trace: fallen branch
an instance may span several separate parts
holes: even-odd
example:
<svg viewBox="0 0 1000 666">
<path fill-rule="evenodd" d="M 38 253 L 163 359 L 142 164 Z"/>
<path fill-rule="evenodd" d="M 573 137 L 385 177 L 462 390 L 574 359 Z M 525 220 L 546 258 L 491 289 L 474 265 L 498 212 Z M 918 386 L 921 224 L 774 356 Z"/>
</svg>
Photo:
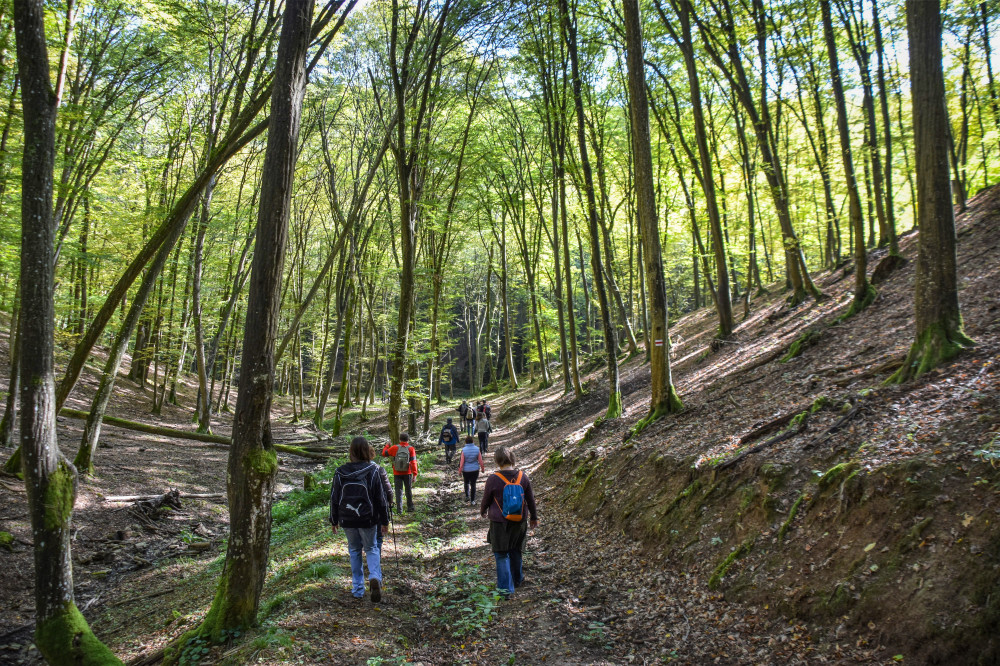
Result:
<svg viewBox="0 0 1000 666">
<path fill-rule="evenodd" d="M 163 590 L 148 594 L 130 597 L 123 600 L 116 601 L 108 606 L 110 607 L 117 607 L 137 601 L 146 600 L 164 595 L 173 592 L 175 588 L 171 587 Z"/>
<path fill-rule="evenodd" d="M 103 419 L 104 423 L 113 426 L 160 436 L 191 440 L 213 444 L 231 445 L 231 438 L 221 435 L 194 432 L 140 423 L 106 415 Z M 327 460 L 333 455 L 332 451 L 326 454 L 301 448 L 297 444 L 313 444 L 325 440 L 313 439 L 274 445 L 275 450 L 298 456 L 316 460 Z M 64 407 L 60 412 L 61 416 L 74 419 L 85 420 L 89 417 L 89 413 Z"/>
<path fill-rule="evenodd" d="M 808 408 L 808 405 L 796 407 L 792 410 L 774 419 L 756 427 L 749 432 L 741 436 L 739 440 L 739 445 L 743 445 L 754 440 L 775 429 L 785 426 L 794 418 Z"/>
<path fill-rule="evenodd" d="M 856 416 L 860 411 L 863 403 L 860 399 L 846 414 L 820 435 L 814 438 L 802 446 L 803 450 L 809 449 L 818 444 L 825 442 L 834 434 L 842 428 L 845 424 Z"/>
<path fill-rule="evenodd" d="M 717 472 L 733 466 L 745 458 L 752 454 L 760 451 L 773 445 L 799 435 L 807 429 L 806 420 L 804 419 L 800 427 L 794 430 L 788 430 L 768 440 L 746 450 L 735 457 L 720 464 L 714 467 L 714 471 Z"/>
<path fill-rule="evenodd" d="M 124 502 L 153 501 L 162 500 L 167 494 L 161 494 L 157 495 L 139 495 L 117 496 L 108 496 L 101 498 L 106 502 Z M 178 493 L 178 497 L 193 499 L 226 499 L 226 493 Z"/>
<path fill-rule="evenodd" d="M 131 430 L 162 436 L 212 443 L 231 444 L 231 439 L 226 436 L 188 431 L 136 422 L 116 417 L 105 415 L 102 420 L 105 424 Z M 88 412 L 63 407 L 60 411 L 60 415 L 69 418 L 80 420 L 85 420 L 90 417 Z"/>
</svg>

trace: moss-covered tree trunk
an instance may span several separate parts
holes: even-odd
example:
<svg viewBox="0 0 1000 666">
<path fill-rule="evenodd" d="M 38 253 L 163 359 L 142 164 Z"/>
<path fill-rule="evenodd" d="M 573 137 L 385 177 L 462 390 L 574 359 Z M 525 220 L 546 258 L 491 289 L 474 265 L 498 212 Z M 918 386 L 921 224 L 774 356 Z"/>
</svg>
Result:
<svg viewBox="0 0 1000 666">
<path fill-rule="evenodd" d="M 280 309 L 281 287 L 297 144 L 306 79 L 306 58 L 309 44 L 313 7 L 311 0 L 287 0 L 278 44 L 267 144 L 263 166 L 255 251 L 252 264 L 240 377 L 227 476 L 227 492 L 230 510 L 230 531 L 225 564 L 211 609 L 196 632 L 219 640 L 225 631 L 254 624 L 267 568 L 271 527 L 271 505 L 277 462 L 270 431 L 270 412 L 274 379 L 274 355 Z"/>
<path fill-rule="evenodd" d="M 647 423 L 669 413 L 680 411 L 683 406 L 672 383 L 669 354 L 668 323 L 668 306 L 656 209 L 643 53 L 642 32 L 638 0 L 623 0 L 627 52 L 627 78 L 630 106 L 636 194 L 636 208 L 643 251 L 646 290 L 649 300 L 649 322 L 652 346 L 648 351 L 651 363 L 651 403 Z"/>
<path fill-rule="evenodd" d="M 586 125 L 576 36 L 575 17 L 571 17 L 567 0 L 559 0 L 563 31 L 571 66 L 573 96 L 578 123 L 577 128 L 581 168 L 584 177 L 589 233 L 591 244 L 591 263 L 594 276 L 593 284 L 599 299 L 604 337 L 609 386 L 609 405 L 605 418 L 618 418 L 622 412 L 622 399 L 617 358 L 617 331 L 611 320 L 610 305 L 604 279 L 605 268 L 601 259 L 600 234 L 593 177 L 588 154 L 585 129 Z"/>
<path fill-rule="evenodd" d="M 20 439 L 34 547 L 35 587 L 35 643 L 49 664 L 119 664 L 119 660 L 93 635 L 74 602 L 71 549 L 71 520 L 76 491 L 76 470 L 60 453 L 56 437 L 56 411 L 53 369 L 55 220 L 52 211 L 56 99 L 50 84 L 42 0 L 19 0 L 13 4 L 19 78 L 23 82 L 24 148 L 22 165 L 21 314 L 18 326 L 21 344 L 20 385 Z"/>
<path fill-rule="evenodd" d="M 919 231 L 915 283 L 915 318 L 916 338 L 903 365 L 891 380 L 898 382 L 917 377 L 954 356 L 974 342 L 965 335 L 957 294 L 956 235 L 950 185 L 948 151 L 949 132 L 942 63 L 940 3 L 920 0 L 908 0 L 906 5 L 917 178 L 917 222 Z"/>
</svg>

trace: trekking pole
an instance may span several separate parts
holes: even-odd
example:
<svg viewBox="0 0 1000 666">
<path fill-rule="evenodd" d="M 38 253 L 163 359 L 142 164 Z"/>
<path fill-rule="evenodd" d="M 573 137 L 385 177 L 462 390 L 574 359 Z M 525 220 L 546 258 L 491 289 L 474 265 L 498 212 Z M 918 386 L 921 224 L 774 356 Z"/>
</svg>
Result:
<svg viewBox="0 0 1000 666">
<path fill-rule="evenodd" d="M 396 541 L 395 529 L 394 525 L 393 514 L 390 510 L 390 523 L 391 529 L 395 558 L 396 572 L 398 577 L 400 575 L 400 571 L 398 557 L 398 547 Z"/>
</svg>

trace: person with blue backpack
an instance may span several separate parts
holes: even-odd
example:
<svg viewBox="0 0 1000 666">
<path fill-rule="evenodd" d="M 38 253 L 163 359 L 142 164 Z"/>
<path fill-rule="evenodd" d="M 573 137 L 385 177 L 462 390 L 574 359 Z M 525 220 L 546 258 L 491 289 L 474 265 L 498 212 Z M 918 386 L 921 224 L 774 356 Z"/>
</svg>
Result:
<svg viewBox="0 0 1000 666">
<path fill-rule="evenodd" d="M 535 501 L 530 481 L 526 472 L 515 468 L 515 455 L 506 447 L 501 446 L 495 450 L 494 459 L 499 469 L 490 476 L 485 483 L 480 510 L 481 516 L 490 520 L 487 542 L 491 544 L 496 563 L 497 587 L 502 597 L 507 600 L 524 581 L 522 555 L 528 527 L 535 529 L 538 523 Z M 524 521 L 526 511 L 531 521 Z"/>
<path fill-rule="evenodd" d="M 454 456 L 456 450 L 459 437 L 457 428 L 453 423 L 451 418 L 447 418 L 447 423 L 442 429 L 439 438 L 439 444 L 444 444 L 445 450 L 446 464 L 450 464 Z"/>
<path fill-rule="evenodd" d="M 390 500 L 386 490 L 390 487 L 384 467 L 373 462 L 374 450 L 363 436 L 352 438 L 349 449 L 349 462 L 337 469 L 331 490 L 329 519 L 334 535 L 341 526 L 347 539 L 352 575 L 352 595 L 360 600 L 365 594 L 363 553 L 368 566 L 370 595 L 373 602 L 381 601 L 382 581 L 380 535 L 385 536 L 390 520 Z"/>
</svg>

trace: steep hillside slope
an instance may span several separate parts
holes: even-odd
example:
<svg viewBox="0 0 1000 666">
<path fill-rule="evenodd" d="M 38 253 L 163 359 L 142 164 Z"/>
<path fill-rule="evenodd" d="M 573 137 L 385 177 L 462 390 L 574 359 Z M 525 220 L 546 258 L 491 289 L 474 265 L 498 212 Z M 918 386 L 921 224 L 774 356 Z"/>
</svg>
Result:
<svg viewBox="0 0 1000 666">
<path fill-rule="evenodd" d="M 672 327 L 675 380 L 687 410 L 630 438 L 630 428 L 643 416 L 648 400 L 649 368 L 634 360 L 623 371 L 626 418 L 589 427 L 605 410 L 607 396 L 597 375 L 589 383 L 593 391 L 579 402 L 567 403 L 554 388 L 536 395 L 519 410 L 548 406 L 546 416 L 524 420 L 521 453 L 546 472 L 537 476 L 550 499 L 561 498 L 578 519 L 592 520 L 641 541 L 651 561 L 688 572 L 705 586 L 769 612 L 812 623 L 833 641 L 848 629 L 867 628 L 883 659 L 896 653 L 926 663 L 993 663 L 1000 658 L 1000 514 L 1000 475 L 993 464 L 1000 459 L 1000 246 L 1000 188 L 979 193 L 959 220 L 960 295 L 968 333 L 979 343 L 975 349 L 915 382 L 890 388 L 882 383 L 902 361 L 912 339 L 912 261 L 879 283 L 876 303 L 852 319 L 837 321 L 850 304 L 851 265 L 816 277 L 828 299 L 788 309 L 778 294 L 758 299 L 732 339 L 713 352 L 714 313 L 700 310 Z M 916 256 L 915 233 L 901 240 L 905 257 Z M 875 268 L 883 252 L 874 252 L 869 264 Z"/>
</svg>

